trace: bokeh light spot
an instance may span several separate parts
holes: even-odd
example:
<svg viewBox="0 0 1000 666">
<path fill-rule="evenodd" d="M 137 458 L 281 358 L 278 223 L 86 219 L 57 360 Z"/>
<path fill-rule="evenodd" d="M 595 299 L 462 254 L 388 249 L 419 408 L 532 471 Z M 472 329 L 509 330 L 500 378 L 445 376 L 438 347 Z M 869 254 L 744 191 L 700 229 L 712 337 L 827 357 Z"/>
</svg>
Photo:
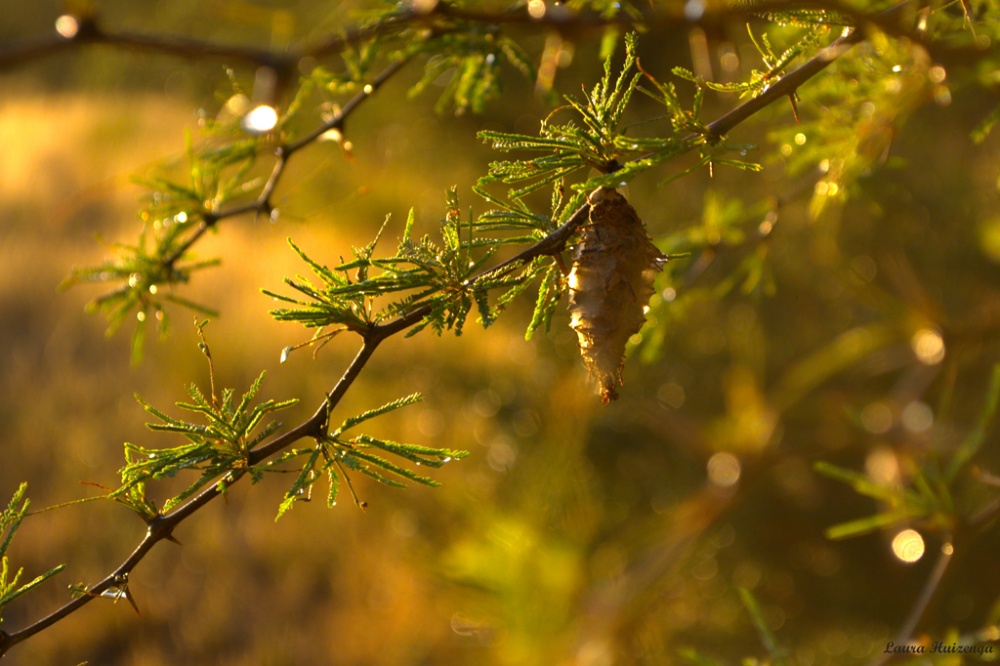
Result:
<svg viewBox="0 0 1000 666">
<path fill-rule="evenodd" d="M 250 110 L 243 119 L 243 127 L 247 132 L 255 134 L 262 134 L 270 131 L 277 125 L 278 119 L 278 115 L 275 109 L 268 105 L 260 105 Z"/>
<path fill-rule="evenodd" d="M 903 562 L 910 563 L 914 563 L 921 559 L 925 551 L 925 544 L 921 535 L 913 529 L 905 529 L 896 534 L 892 541 L 891 547 L 894 555 Z"/>
<path fill-rule="evenodd" d="M 941 362 L 945 355 L 945 345 L 942 336 L 937 331 L 925 328 L 917 331 L 911 338 L 911 347 L 920 362 L 929 365 L 935 365 Z"/>
<path fill-rule="evenodd" d="M 915 434 L 920 434 L 926 432 L 933 426 L 934 420 L 934 415 L 932 409 L 925 403 L 918 401 L 912 401 L 903 410 L 901 414 L 901 422 L 904 428 L 908 431 Z"/>
<path fill-rule="evenodd" d="M 880 402 L 874 402 L 865 406 L 861 413 L 860 418 L 862 424 L 865 429 L 874 434 L 882 434 L 889 431 L 893 423 L 893 416 L 891 411 L 888 406 Z"/>
<path fill-rule="evenodd" d="M 697 21 L 701 19 L 705 11 L 705 6 L 702 0 L 688 0 L 685 4 L 684 10 L 685 18 L 690 21 Z"/>
<path fill-rule="evenodd" d="M 686 394 L 684 388 L 680 385 L 674 382 L 669 382 L 661 385 L 657 391 L 657 400 L 664 405 L 676 409 L 682 407 L 686 399 Z"/>
<path fill-rule="evenodd" d="M 720 452 L 713 455 L 709 460 L 707 464 L 708 478 L 713 484 L 724 487 L 729 487 L 735 485 L 739 480 L 741 473 L 741 465 L 738 459 L 734 455 L 724 452 Z"/>
<path fill-rule="evenodd" d="M 873 449 L 865 459 L 865 471 L 872 481 L 882 487 L 890 487 L 900 484 L 901 468 L 896 454 L 890 447 L 880 446 Z"/>
<path fill-rule="evenodd" d="M 59 35 L 66 39 L 72 39 L 78 34 L 80 26 L 77 18 L 71 15 L 62 15 L 57 18 L 55 22 L 55 29 Z"/>
</svg>

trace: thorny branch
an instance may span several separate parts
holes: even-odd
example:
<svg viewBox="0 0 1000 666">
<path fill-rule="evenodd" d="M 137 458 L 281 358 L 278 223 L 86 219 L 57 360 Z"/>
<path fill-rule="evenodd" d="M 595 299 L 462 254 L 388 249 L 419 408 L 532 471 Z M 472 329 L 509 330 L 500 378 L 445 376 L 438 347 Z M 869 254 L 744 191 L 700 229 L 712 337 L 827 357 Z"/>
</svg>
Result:
<svg viewBox="0 0 1000 666">
<path fill-rule="evenodd" d="M 373 24 L 318 38 L 279 51 L 231 44 L 223 44 L 174 35 L 169 36 L 113 30 L 105 27 L 93 13 L 63 15 L 52 33 L 37 35 L 0 46 L 0 69 L 7 69 L 82 45 L 100 44 L 194 59 L 219 58 L 273 69 L 283 82 L 294 76 L 298 62 L 308 57 L 319 58 L 337 54 L 373 38 L 394 34 L 418 25 L 434 26 L 435 19 L 497 25 L 516 25 L 557 30 L 562 33 L 577 32 L 612 26 L 628 29 L 698 28 L 716 30 L 731 25 L 735 18 L 743 19 L 764 13 L 792 9 L 811 9 L 836 11 L 856 26 L 863 28 L 873 27 L 894 37 L 905 37 L 933 52 L 935 47 L 918 31 L 902 26 L 895 17 L 886 13 L 872 14 L 835 0 L 775 0 L 716 10 L 707 10 L 699 15 L 691 15 L 685 6 L 656 7 L 642 3 L 628 12 L 622 12 L 610 17 L 595 13 L 576 13 L 558 6 L 551 7 L 541 16 L 531 15 L 522 8 L 498 14 L 457 7 L 443 1 L 433 0 L 413 3 Z M 897 7 L 910 6 L 915 13 L 916 3 L 904 0 Z M 948 53 L 970 50 L 950 45 Z M 978 52 L 987 46 L 972 45 L 971 50 Z"/>
<path fill-rule="evenodd" d="M 73 17 L 76 29 L 0 47 L 0 69 L 34 60 L 79 44 L 104 44 L 195 58 L 224 57 L 274 69 L 281 76 L 291 76 L 302 57 L 334 54 L 371 38 L 395 32 L 437 16 L 475 22 L 498 23 L 514 22 L 554 29 L 597 27 L 614 23 L 625 26 L 649 22 L 644 14 L 635 19 L 624 15 L 616 18 L 548 16 L 539 20 L 519 14 L 488 15 L 455 8 L 443 2 L 432 4 L 429 10 L 406 9 L 375 25 L 278 53 L 260 49 L 213 44 L 184 38 L 164 37 L 107 31 L 91 16 Z M 22 629 L 9 633 L 0 630 L 0 657 L 17 644 L 37 634 L 83 607 L 103 592 L 121 584 L 159 541 L 172 540 L 175 528 L 246 475 L 246 470 L 230 471 L 220 482 L 206 489 L 177 508 L 148 521 L 146 534 L 128 557 L 104 578 L 87 588 L 88 592 Z M 431 310 L 425 304 L 389 322 L 374 324 L 362 334 L 363 343 L 355 358 L 309 419 L 251 451 L 247 466 L 257 465 L 301 439 L 324 437 L 330 415 L 383 341 L 419 323 Z M 346 118 L 407 63 L 405 59 L 391 63 L 366 88 L 350 99 L 334 117 L 304 137 L 276 149 L 277 161 L 257 200 L 228 209 L 207 213 L 198 231 L 167 261 L 174 262 L 219 220 L 247 213 L 269 213 L 272 205 L 270 200 L 290 157 L 330 129 L 342 129 Z M 769 104 L 789 96 L 852 46 L 865 38 L 862 30 L 856 30 L 841 37 L 816 56 L 783 77 L 758 95 L 707 125 L 711 138 L 720 138 Z M 470 279 L 470 284 L 541 256 L 558 254 L 588 216 L 589 206 L 585 203 L 557 230 L 523 251 Z M 765 6 L 769 9 L 797 6 L 833 8 L 833 3 L 789 2 L 778 1 Z M 862 16 L 862 22 L 884 28 L 895 24 L 886 13 L 879 16 Z M 682 17 L 668 15 L 659 19 L 677 25 L 694 25 Z M 726 17 L 705 15 L 699 22 L 721 21 Z M 687 142 L 690 150 L 696 142 Z"/>
</svg>

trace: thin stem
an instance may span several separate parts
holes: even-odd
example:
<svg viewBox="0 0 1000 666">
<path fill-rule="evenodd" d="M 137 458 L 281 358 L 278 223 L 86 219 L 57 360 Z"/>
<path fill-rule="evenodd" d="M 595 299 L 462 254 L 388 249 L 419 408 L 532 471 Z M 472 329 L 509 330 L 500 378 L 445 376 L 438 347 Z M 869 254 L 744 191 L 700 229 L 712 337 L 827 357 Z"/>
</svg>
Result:
<svg viewBox="0 0 1000 666">
<path fill-rule="evenodd" d="M 408 59 L 402 59 L 392 63 L 387 67 L 359 92 L 348 101 L 334 117 L 298 140 L 285 146 L 283 153 L 289 155 L 314 142 L 325 133 L 333 128 L 342 130 L 346 118 L 358 108 L 367 99 L 393 76 L 402 69 Z"/>
<path fill-rule="evenodd" d="M 270 213 L 274 206 L 272 199 L 275 190 L 287 167 L 288 161 L 292 154 L 313 143 L 324 133 L 330 129 L 336 128 L 343 129 L 344 121 L 390 79 L 401 70 L 407 61 L 399 60 L 390 64 L 357 94 L 348 101 L 336 116 L 297 141 L 282 146 L 276 149 L 277 159 L 269 177 L 255 200 L 215 212 L 211 211 L 202 213 L 203 219 L 201 223 L 190 236 L 169 255 L 163 259 L 164 266 L 170 268 L 188 252 L 208 231 L 216 226 L 219 221 L 248 213 Z"/>
<path fill-rule="evenodd" d="M 906 620 L 897 632 L 893 640 L 896 645 L 904 645 L 909 641 L 918 623 L 923 616 L 942 580 L 953 558 L 955 551 L 954 547 L 950 542 L 942 545 L 938 558 L 915 604 Z M 873 662 L 872 666 L 880 666 L 888 662 L 894 656 L 893 652 L 881 656 Z"/>
<path fill-rule="evenodd" d="M 861 41 L 861 32 L 853 30 L 839 38 L 805 63 L 777 80 L 756 97 L 755 96 L 706 126 L 713 137 L 721 137 L 758 112 L 775 101 L 795 94 L 799 87 L 825 69 L 844 52 L 852 46 Z"/>
</svg>

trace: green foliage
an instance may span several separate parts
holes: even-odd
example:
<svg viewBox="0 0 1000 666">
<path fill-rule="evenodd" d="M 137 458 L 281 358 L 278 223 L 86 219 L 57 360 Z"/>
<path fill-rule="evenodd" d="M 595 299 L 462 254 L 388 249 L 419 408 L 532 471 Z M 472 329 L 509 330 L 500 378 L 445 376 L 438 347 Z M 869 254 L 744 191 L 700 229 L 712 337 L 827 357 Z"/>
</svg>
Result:
<svg viewBox="0 0 1000 666">
<path fill-rule="evenodd" d="M 536 242 L 555 232 L 558 227 L 568 222 L 570 217 L 587 202 L 586 192 L 574 192 L 569 198 L 561 181 L 554 185 L 548 214 L 542 215 L 533 212 L 524 200 L 517 198 L 507 201 L 495 196 L 482 186 L 490 181 L 486 178 L 473 190 L 496 208 L 484 212 L 476 221 L 476 230 L 485 233 L 506 233 L 515 235 L 502 237 L 505 244 Z M 485 284 L 491 279 L 490 285 L 510 288 L 498 298 L 496 312 L 501 311 L 538 279 L 539 284 L 535 307 L 526 331 L 526 339 L 530 339 L 535 331 L 541 328 L 548 332 L 551 318 L 567 287 L 564 271 L 558 260 L 546 255 L 533 258 L 528 264 L 507 264 L 490 271 L 479 279 Z"/>
<path fill-rule="evenodd" d="M 309 258 L 303 251 L 289 242 L 323 284 L 316 288 L 304 278 L 286 279 L 287 284 L 312 300 L 305 301 L 264 290 L 269 296 L 301 307 L 272 310 L 271 314 L 279 321 L 295 321 L 309 328 L 335 327 L 363 334 L 383 321 L 423 307 L 430 308 L 426 318 L 411 334 L 430 324 L 439 333 L 446 329 L 453 329 L 459 334 L 474 303 L 480 307 L 485 324 L 492 320 L 486 300 L 486 288 L 471 279 L 499 246 L 499 240 L 475 238 L 472 218 L 463 220 L 454 188 L 447 196 L 448 211 L 441 227 L 441 242 L 436 242 L 426 235 L 418 241 L 411 237 L 414 219 L 412 210 L 394 256 L 376 259 L 374 252 L 385 225 L 368 246 L 352 249 L 354 259 L 330 269 Z M 397 294 L 400 298 L 380 307 L 378 298 Z"/>
<path fill-rule="evenodd" d="M 756 12 L 757 15 L 779 26 L 784 27 L 804 28 L 809 31 L 818 27 L 827 26 L 849 27 L 853 25 L 847 16 L 834 10 L 828 9 L 802 9 L 791 8 L 778 11 L 764 11 Z"/>
<path fill-rule="evenodd" d="M 328 481 L 327 507 L 336 505 L 341 478 L 348 483 L 355 503 L 364 509 L 368 504 L 360 500 L 351 485 L 349 471 L 356 471 L 389 486 L 404 487 L 406 480 L 429 486 L 440 485 L 434 480 L 393 462 L 381 455 L 388 454 L 420 466 L 439 468 L 448 462 L 466 457 L 469 452 L 400 443 L 363 434 L 348 437 L 346 433 L 362 423 L 420 401 L 420 394 L 411 394 L 345 420 L 339 427 L 317 440 L 316 446 L 304 449 L 292 449 L 264 467 L 266 471 L 278 471 L 289 461 L 305 458 L 302 467 L 280 506 L 276 520 L 292 508 L 296 502 L 310 500 L 314 482 L 325 475 Z"/>
<path fill-rule="evenodd" d="M 182 213 L 144 226 L 135 245 L 113 244 L 118 256 L 96 266 L 76 269 L 62 284 L 63 289 L 84 282 L 115 283 L 121 284 L 112 291 L 93 299 L 87 306 L 88 312 L 103 312 L 109 321 L 108 335 L 112 334 L 127 320 L 134 317 L 138 324 L 132 336 L 132 358 L 134 364 L 141 359 L 147 327 L 154 320 L 158 332 L 163 335 L 169 331 L 169 319 L 163 305 L 173 303 L 207 315 L 215 314 L 212 310 L 169 291 L 175 285 L 188 282 L 193 272 L 219 264 L 218 260 L 188 261 L 183 258 L 188 236 L 197 223 Z"/>
<path fill-rule="evenodd" d="M 27 513 L 30 502 L 25 496 L 27 484 L 21 483 L 5 509 L 0 513 L 0 623 L 2 623 L 2 616 L 4 608 L 17 598 L 36 587 L 64 569 L 66 565 L 59 565 L 25 583 L 21 584 L 21 580 L 24 572 L 23 568 L 18 568 L 16 572 L 11 572 L 9 560 L 6 554 L 15 534 Z"/>
<path fill-rule="evenodd" d="M 154 319 L 161 336 L 169 331 L 169 319 L 164 306 L 168 303 L 183 306 L 199 314 L 214 316 L 215 311 L 175 294 L 172 287 L 189 282 L 193 273 L 219 264 L 218 259 L 198 260 L 193 257 L 192 246 L 206 231 L 214 226 L 216 213 L 226 202 L 244 194 L 248 187 L 249 174 L 259 151 L 259 141 L 240 132 L 235 140 L 227 140 L 218 145 L 209 144 L 196 150 L 191 135 L 187 137 L 187 182 L 179 182 L 160 176 L 135 179 L 150 191 L 141 215 L 143 227 L 136 245 L 113 244 L 117 256 L 96 266 L 75 269 L 61 286 L 65 288 L 85 282 L 121 285 L 88 303 L 88 311 L 103 311 L 109 322 L 108 334 L 113 334 L 123 322 L 134 316 L 138 323 L 132 338 L 133 363 L 141 359 L 147 324 Z M 232 123 L 224 127 L 206 122 L 206 129 L 231 138 L 237 130 Z"/>
<path fill-rule="evenodd" d="M 892 34 L 910 28 L 870 13 L 896 4 L 887 2 L 757 13 L 746 43 L 727 33 L 740 57 L 756 48 L 764 67 L 727 70 L 727 80 L 707 81 L 682 66 L 670 71 L 693 90 L 691 101 L 639 65 L 635 34 L 625 38 L 625 61 L 616 77 L 610 63 L 621 25 L 656 15 L 657 7 L 602 0 L 571 0 L 546 6 L 553 14 L 528 22 L 525 3 L 383 3 L 366 21 L 301 57 L 260 63 L 287 73 L 336 53 L 341 61 L 306 71 L 271 133 L 251 137 L 239 118 L 251 100 L 233 74 L 232 95 L 217 119 L 203 118 L 208 140 L 196 149 L 189 137 L 185 174 L 144 179 L 150 194 L 138 244 L 114 246 L 118 256 L 96 267 L 76 270 L 66 283 L 103 282 L 115 288 L 89 306 L 106 313 L 113 330 L 134 314 L 139 322 L 132 349 L 137 357 L 147 321 L 167 329 L 166 303 L 207 311 L 172 292 L 213 261 L 199 261 L 192 248 L 225 217 L 274 212 L 271 195 L 290 155 L 335 132 L 346 150 L 343 119 L 406 62 L 426 63 L 413 95 L 441 85 L 438 111 L 479 112 L 500 92 L 505 63 L 547 88 L 508 28 L 552 30 L 545 49 L 600 15 L 603 78 L 545 118 L 539 137 L 486 130 L 478 135 L 499 150 L 532 152 L 532 159 L 497 161 L 475 189 L 491 208 L 479 216 L 461 211 L 456 190 L 449 191 L 439 234 L 415 238 L 413 210 L 393 251 L 379 255 L 381 233 L 332 267 L 291 244 L 315 277 L 285 280 L 296 296 L 264 292 L 287 305 L 271 315 L 316 330 L 311 343 L 324 343 L 345 330 L 363 338 L 365 348 L 340 382 L 353 383 L 374 344 L 391 334 L 424 329 L 461 333 L 471 313 L 486 327 L 538 283 L 527 337 L 548 325 L 567 286 L 560 259 L 585 216 L 588 192 L 599 186 L 615 187 L 688 152 L 699 151 L 694 165 L 673 178 L 722 164 L 753 172 L 763 167 L 744 159 L 751 147 L 730 144 L 703 114 L 706 96 L 719 91 L 758 101 L 799 64 L 856 19 L 860 37 L 835 53 L 821 80 L 803 89 L 803 122 L 772 131 L 775 161 L 783 161 L 790 176 L 818 171 L 812 214 L 834 210 L 873 168 L 888 162 L 889 142 L 911 110 L 931 99 L 945 105 L 951 96 L 938 55 L 959 59 L 996 37 L 995 0 L 920 6 L 920 28 L 904 40 Z M 724 300 L 774 292 L 769 237 L 780 204 L 774 197 L 749 202 L 728 193 L 706 195 L 701 220 L 668 236 L 666 246 L 693 255 L 696 271 L 667 266 L 669 289 L 651 305 L 659 326 L 643 337 L 651 358 L 698 302 L 714 315 L 734 315 L 731 322 L 708 321 L 709 333 L 694 332 L 689 346 L 717 356 L 727 343 L 736 359 L 718 383 L 715 364 L 682 357 L 660 387 L 669 400 L 637 405 L 633 427 L 666 431 L 689 446 L 684 456 L 698 460 L 698 484 L 719 451 L 754 471 L 791 459 L 769 447 L 783 433 L 796 434 L 798 414 L 785 414 L 789 404 L 900 338 L 893 326 L 845 309 L 834 318 L 850 327 L 799 360 L 771 360 L 799 352 L 776 349 L 782 333 L 747 324 L 748 313 L 724 313 Z M 679 508 L 631 483 L 626 497 L 613 488 L 616 470 L 639 466 L 600 447 L 601 429 L 571 413 L 582 471 L 563 496 L 609 480 L 606 495 L 568 510 L 555 493 L 529 505 L 564 514 L 580 543 L 563 542 L 547 518 L 530 527 L 511 517 L 475 546 L 462 533 L 448 573 L 480 589 L 512 589 L 524 599 L 546 590 L 542 619 L 511 603 L 511 617 L 550 627 L 545 637 L 554 654 L 573 631 L 577 599 L 598 591 L 595 616 L 606 613 L 619 635 L 593 641 L 597 659 L 626 643 L 644 650 L 654 640 L 641 631 L 642 589 L 664 600 L 674 592 L 661 587 L 697 540 L 746 493 L 713 492 L 707 501 L 686 497 Z M 415 393 L 352 417 L 331 430 L 328 421 L 340 402 L 342 384 L 300 430 L 311 444 L 263 462 L 261 453 L 275 454 L 286 442 L 267 418 L 295 401 L 257 401 L 263 372 L 239 399 L 233 389 L 216 391 L 208 352 L 211 388 L 207 395 L 192 384 L 181 410 L 198 414 L 184 421 L 138 400 L 157 421 L 150 429 L 182 434 L 186 444 L 157 450 L 127 443 L 121 487 L 106 494 L 151 522 L 214 483 L 219 492 L 244 475 L 256 481 L 269 472 L 295 475 L 278 509 L 278 518 L 311 495 L 316 481 L 326 476 L 332 506 L 344 481 L 362 508 L 351 481 L 354 471 L 387 485 L 438 484 L 416 467 L 438 468 L 468 452 L 414 445 L 356 432 L 362 424 L 419 401 Z M 904 454 L 902 483 L 885 484 L 856 471 L 819 462 L 815 469 L 879 503 L 877 515 L 834 526 L 827 536 L 843 538 L 909 522 L 949 535 L 975 515 L 994 516 L 996 504 L 962 505 L 962 480 L 982 449 L 1000 401 L 1000 368 L 976 426 L 956 448 Z M 21 571 L 10 577 L 5 551 L 27 507 L 22 487 L 1 519 L 0 607 L 59 569 L 18 588 Z M 739 595 L 768 655 L 745 663 L 785 664 L 786 653 L 752 592 L 740 587 Z M 146 484 L 187 470 L 198 476 L 160 510 L 146 495 Z M 635 135 L 662 118 L 631 119 L 637 90 L 665 109 L 668 126 Z M 695 402 L 713 402 L 714 384 L 722 383 L 726 413 L 702 427 Z M 566 466 L 521 464 L 517 477 L 535 472 L 547 492 Z M 948 338 L 976 338 L 993 324 L 947 325 Z M 656 408 L 682 405 L 688 386 L 690 412 L 660 420 Z M 532 196 L 553 185 L 551 209 L 540 213 Z M 503 642 L 508 659 L 530 656 L 512 637 L 520 627 Z M 994 60 L 982 55 L 981 82 L 996 83 Z M 100 595 L 130 598 L 124 575 Z M 273 153 L 276 166 L 267 180 L 259 176 L 260 157 Z M 696 626 L 699 605 L 685 597 L 685 623 Z M 982 141 L 1000 116 L 993 111 L 973 136 Z M 803 236 L 803 253 L 814 260 L 822 243 Z M 724 253 L 726 261 L 707 279 L 700 272 Z M 692 650 L 681 653 L 693 663 L 718 664 Z M 657 515 L 647 525 L 635 521 L 647 504 Z M 513 186 L 505 198 L 489 191 L 498 182 Z M 561 396 L 548 407 L 574 406 L 571 397 Z M 776 374 L 778 387 L 771 395 L 765 383 Z"/>
<path fill-rule="evenodd" d="M 485 26 L 481 24 L 460 24 L 451 26 L 442 34 L 422 42 L 415 42 L 411 52 L 429 55 L 422 79 L 410 89 L 410 97 L 421 94 L 443 77 L 448 77 L 435 108 L 438 113 L 443 113 L 451 104 L 458 116 L 467 112 L 482 113 L 489 102 L 502 93 L 500 66 L 505 60 L 525 77 L 530 79 L 536 76 L 535 68 L 530 58 L 514 40 L 500 34 L 496 26 Z"/>
<path fill-rule="evenodd" d="M 785 656 L 785 650 L 781 645 L 765 617 L 759 603 L 753 593 L 745 587 L 740 587 L 739 594 L 742 602 L 756 627 L 762 643 L 770 658 L 763 663 L 781 666 L 787 663 Z"/>
<path fill-rule="evenodd" d="M 1000 104 L 992 110 L 974 130 L 972 134 L 973 140 L 977 143 L 983 143 L 999 122 L 1000 124 Z"/>
<path fill-rule="evenodd" d="M 577 113 L 584 125 L 579 126 L 571 120 L 561 125 L 552 123 L 552 115 L 543 122 L 539 137 L 484 130 L 478 135 L 498 150 L 507 151 L 519 150 L 545 153 L 540 157 L 524 160 L 494 162 L 490 164 L 489 177 L 481 182 L 528 183 L 508 193 L 511 199 L 518 199 L 551 183 L 558 182 L 583 169 L 594 168 L 603 175 L 573 186 L 579 191 L 589 191 L 600 185 L 611 186 L 626 182 L 646 168 L 681 152 L 684 145 L 671 137 L 642 139 L 629 137 L 623 127 L 623 116 L 642 75 L 636 72 L 636 35 L 630 34 L 626 40 L 626 58 L 620 75 L 613 80 L 610 58 L 605 61 L 604 75 L 582 102 L 571 96 L 566 97 L 567 107 Z M 625 164 L 628 156 L 636 156 L 641 152 L 654 155 Z"/>
<path fill-rule="evenodd" d="M 488 176 L 480 181 L 480 186 L 496 181 L 512 184 L 526 183 L 508 193 L 510 199 L 520 199 L 550 183 L 557 183 L 585 169 L 594 169 L 600 173 L 572 185 L 577 192 L 588 192 L 598 187 L 617 187 L 630 181 L 642 173 L 698 147 L 702 158 L 695 166 L 679 175 L 685 175 L 705 166 L 724 165 L 758 172 L 760 165 L 724 155 L 735 150 L 746 155 L 747 146 L 729 145 L 721 141 L 699 117 L 706 84 L 689 71 L 679 67 L 673 70 L 674 74 L 695 84 L 696 88 L 691 109 L 683 106 L 673 84 L 660 82 L 650 73 L 640 68 L 636 56 L 637 36 L 633 33 L 626 36 L 626 54 L 620 75 L 613 80 L 610 57 L 605 62 L 604 75 L 583 101 L 566 95 L 567 105 L 553 113 L 542 124 L 539 137 L 487 130 L 478 135 L 498 150 L 540 152 L 542 156 L 526 160 L 491 162 Z M 629 134 L 634 125 L 624 125 L 624 116 L 634 93 L 637 89 L 665 107 L 673 133 L 642 137 Z M 812 42 L 804 40 L 797 48 L 775 60 L 775 67 L 785 68 Z M 573 110 L 583 123 L 580 127 L 572 119 L 562 124 L 553 123 L 554 114 L 564 109 Z M 652 89 L 641 88 L 638 84 L 644 76 L 652 84 Z M 767 85 L 762 82 L 755 92 L 761 92 Z"/>
<path fill-rule="evenodd" d="M 265 290 L 264 294 L 298 307 L 277 309 L 270 312 L 276 320 L 297 322 L 306 327 L 318 329 L 311 342 L 324 342 L 345 329 L 363 336 L 387 321 L 418 311 L 425 312 L 421 321 L 406 334 L 413 335 L 429 325 L 438 334 L 451 329 L 459 335 L 474 306 L 484 327 L 492 323 L 507 303 L 520 293 L 537 277 L 546 275 L 552 270 L 551 261 L 535 260 L 524 266 L 512 265 L 502 270 L 487 270 L 484 266 L 500 247 L 533 242 L 551 225 L 550 218 L 534 216 L 524 205 L 509 205 L 482 193 L 490 201 L 502 207 L 477 218 L 461 215 L 456 191 L 452 188 L 447 195 L 447 212 L 440 228 L 440 242 L 426 235 L 416 241 L 412 235 L 414 216 L 411 211 L 394 255 L 382 258 L 375 257 L 375 249 L 386 224 L 367 246 L 352 249 L 353 260 L 342 262 L 332 269 L 312 259 L 290 241 L 292 247 L 322 283 L 316 287 L 305 278 L 285 279 L 285 283 L 308 298 L 300 299 Z M 487 299 L 493 289 L 506 289 L 497 306 L 492 306 Z M 518 235 L 484 236 L 478 232 L 496 233 L 514 231 Z M 561 196 L 553 204 L 562 206 Z M 294 348 L 288 347 L 282 357 Z"/>
<path fill-rule="evenodd" d="M 125 447 L 126 464 L 120 471 L 123 486 L 109 494 L 109 498 L 125 503 L 148 520 L 151 505 L 144 495 L 144 482 L 175 476 L 179 471 L 188 470 L 200 471 L 200 476 L 183 491 L 165 502 L 162 512 L 167 512 L 208 484 L 224 476 L 221 484 L 234 479 L 227 474 L 251 471 L 257 479 L 260 471 L 251 469 L 250 454 L 254 448 L 277 430 L 282 423 L 274 421 L 264 424 L 264 419 L 270 414 L 295 404 L 297 400 L 276 401 L 271 399 L 253 405 L 264 377 L 263 371 L 237 403 L 234 388 L 223 389 L 220 396 L 216 396 L 213 378 L 211 395 L 207 396 L 194 384 L 189 385 L 188 392 L 193 402 L 176 402 L 180 409 L 200 415 L 204 423 L 189 422 L 172 417 L 137 398 L 144 409 L 161 422 L 148 424 L 150 430 L 182 434 L 187 441 L 186 445 L 164 448 L 149 448 L 126 442 Z M 211 371 L 211 358 L 203 341 L 202 347 L 209 359 Z"/>
<path fill-rule="evenodd" d="M 946 86 L 933 82 L 944 70 L 933 70 L 932 65 L 918 49 L 876 34 L 870 41 L 859 45 L 832 64 L 823 84 L 812 91 L 806 100 L 810 114 L 798 124 L 773 130 L 771 136 L 792 175 L 815 170 L 822 174 L 815 186 L 810 212 L 817 217 L 834 204 L 844 203 L 856 182 L 881 164 L 895 165 L 889 160 L 889 147 L 900 124 L 916 106 L 932 95 L 946 102 L 950 95 Z M 859 104 L 848 100 L 866 100 Z"/>
<path fill-rule="evenodd" d="M 731 83 L 703 82 L 708 89 L 720 92 L 739 93 L 740 97 L 757 96 L 776 80 L 804 55 L 811 55 L 822 38 L 827 37 L 830 32 L 829 24 L 835 25 L 843 20 L 834 13 L 819 10 L 805 13 L 796 12 L 783 16 L 779 14 L 768 17 L 780 25 L 793 26 L 795 34 L 790 45 L 779 54 L 775 52 L 767 32 L 762 32 L 758 37 L 754 35 L 753 28 L 748 26 L 748 33 L 753 44 L 767 68 L 763 70 L 752 69 L 748 80 Z M 697 80 L 692 73 L 686 71 L 684 78 Z M 833 19 L 829 18 L 828 14 L 833 14 Z"/>
<path fill-rule="evenodd" d="M 826 535 L 832 539 L 850 538 L 899 525 L 919 521 L 922 526 L 950 537 L 966 517 L 954 499 L 959 474 L 979 451 L 995 419 L 1000 400 L 1000 364 L 994 367 L 986 402 L 976 426 L 956 449 L 945 460 L 929 459 L 914 461 L 906 468 L 907 483 L 884 483 L 865 474 L 820 461 L 813 466 L 818 473 L 849 485 L 859 494 L 876 500 L 882 509 L 876 514 L 830 527 Z M 967 512 L 970 516 L 977 513 L 983 508 L 977 505 Z"/>
<path fill-rule="evenodd" d="M 777 290 L 773 269 L 769 239 L 777 219 L 774 199 L 766 198 L 754 204 L 729 196 L 715 189 L 707 189 L 703 200 L 700 220 L 664 237 L 659 245 L 669 248 L 671 257 L 691 257 L 690 261 L 665 263 L 661 285 L 673 295 L 669 300 L 658 296 L 650 303 L 650 311 L 659 325 L 647 328 L 643 334 L 641 351 L 643 359 L 652 360 L 661 355 L 673 322 L 683 322 L 696 305 L 719 301 L 734 293 L 742 297 L 762 298 L 774 296 Z M 726 253 L 738 259 L 725 276 L 709 286 L 679 289 L 692 265 L 704 266 L 720 253 Z"/>
</svg>

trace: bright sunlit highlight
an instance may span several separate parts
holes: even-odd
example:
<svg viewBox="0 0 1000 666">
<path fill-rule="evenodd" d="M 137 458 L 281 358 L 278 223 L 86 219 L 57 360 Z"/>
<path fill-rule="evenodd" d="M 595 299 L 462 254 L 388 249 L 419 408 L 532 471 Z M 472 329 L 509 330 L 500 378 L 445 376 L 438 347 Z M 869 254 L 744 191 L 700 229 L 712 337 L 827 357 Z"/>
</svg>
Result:
<svg viewBox="0 0 1000 666">
<path fill-rule="evenodd" d="M 276 126 L 278 121 L 278 116 L 276 111 L 273 107 L 266 105 L 259 105 L 247 113 L 243 120 L 244 129 L 250 133 L 261 134 L 268 132 Z"/>
<path fill-rule="evenodd" d="M 539 19 L 543 18 L 546 12 L 546 6 L 543 0 L 530 0 L 527 6 L 527 10 L 530 16 L 535 19 Z"/>
<path fill-rule="evenodd" d="M 70 15 L 62 15 L 55 20 L 55 28 L 58 34 L 64 38 L 71 39 L 75 37 L 79 31 L 79 22 L 77 18 Z"/>
<path fill-rule="evenodd" d="M 921 559 L 925 551 L 925 544 L 923 539 L 919 533 L 911 529 L 905 529 L 900 532 L 893 538 L 891 546 L 894 555 L 900 560 L 907 563 L 914 563 Z"/>
</svg>

